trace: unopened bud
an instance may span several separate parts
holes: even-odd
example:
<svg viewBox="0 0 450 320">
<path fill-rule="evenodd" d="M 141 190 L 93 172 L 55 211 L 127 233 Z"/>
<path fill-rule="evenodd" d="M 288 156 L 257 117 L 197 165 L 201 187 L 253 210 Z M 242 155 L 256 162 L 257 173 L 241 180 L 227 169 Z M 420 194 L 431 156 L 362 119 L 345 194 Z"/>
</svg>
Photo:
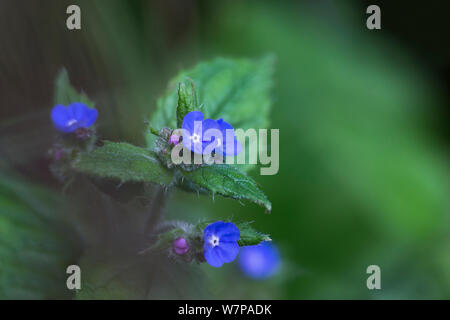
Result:
<svg viewBox="0 0 450 320">
<path fill-rule="evenodd" d="M 189 249 L 189 245 L 188 245 L 186 240 L 187 239 L 179 237 L 181 238 L 178 238 L 174 241 L 173 248 L 176 254 L 181 255 L 185 254 Z"/>
<path fill-rule="evenodd" d="M 180 140 L 180 136 L 176 134 L 172 134 L 169 139 L 169 143 L 175 145 L 177 145 L 178 144 Z"/>
</svg>

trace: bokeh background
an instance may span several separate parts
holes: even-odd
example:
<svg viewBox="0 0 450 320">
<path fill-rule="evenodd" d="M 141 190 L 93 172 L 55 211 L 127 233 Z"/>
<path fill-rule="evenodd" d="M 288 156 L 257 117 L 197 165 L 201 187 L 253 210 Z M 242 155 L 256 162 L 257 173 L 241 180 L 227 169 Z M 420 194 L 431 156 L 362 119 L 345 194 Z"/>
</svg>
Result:
<svg viewBox="0 0 450 320">
<path fill-rule="evenodd" d="M 100 113 L 99 132 L 103 138 L 143 145 L 144 120 L 149 118 L 169 79 L 180 70 L 217 56 L 254 58 L 273 53 L 277 59 L 270 128 L 280 128 L 280 170 L 276 176 L 260 176 L 256 170 L 252 174 L 273 203 L 273 211 L 269 216 L 259 207 L 216 197 L 214 201 L 209 197 L 172 190 L 166 209 L 166 218 L 196 222 L 199 218 L 253 220 L 255 228 L 270 234 L 280 253 L 282 265 L 277 274 L 267 280 L 253 280 L 245 277 L 234 262 L 216 270 L 207 265 L 163 269 L 160 282 L 146 297 L 153 298 L 316 299 L 450 299 L 449 171 L 448 140 L 450 51 L 446 38 L 449 28 L 448 3 L 435 1 L 416 6 L 402 2 L 374 1 L 382 10 L 382 30 L 370 31 L 365 27 L 367 1 L 189 1 L 185 0 L 149 1 L 90 0 L 86 1 L 25 1 L 3 0 L 0 4 L 0 257 L 0 298 L 71 298 L 71 293 L 60 289 L 65 285 L 65 264 L 55 264 L 56 258 L 68 251 L 58 238 L 45 233 L 51 216 L 63 216 L 72 209 L 60 197 L 62 186 L 49 174 L 47 150 L 53 142 L 54 131 L 49 119 L 55 76 L 62 66 L 66 67 L 74 86 L 95 101 Z M 82 12 L 82 31 L 68 31 L 65 25 L 66 6 L 78 3 Z M 381 266 L 382 290 L 368 290 L 366 268 L 373 264 Z M 29 223 L 17 213 L 39 215 L 31 235 L 14 229 Z M 36 238 L 45 239 L 46 247 L 36 247 Z M 62 270 L 61 279 L 51 278 Z"/>
</svg>

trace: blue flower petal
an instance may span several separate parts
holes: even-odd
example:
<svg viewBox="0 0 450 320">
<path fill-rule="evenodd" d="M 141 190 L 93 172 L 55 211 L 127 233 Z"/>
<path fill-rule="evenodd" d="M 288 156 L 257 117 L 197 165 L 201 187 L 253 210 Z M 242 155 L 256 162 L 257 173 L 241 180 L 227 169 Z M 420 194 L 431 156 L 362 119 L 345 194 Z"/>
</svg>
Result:
<svg viewBox="0 0 450 320">
<path fill-rule="evenodd" d="M 220 127 L 217 122 L 211 119 L 204 119 L 202 123 L 202 131 L 205 132 L 210 129 L 216 129 L 220 130 Z"/>
<path fill-rule="evenodd" d="M 230 130 L 234 130 L 231 124 L 230 124 L 226 122 L 221 118 L 217 120 L 217 122 L 219 125 L 221 130 L 223 131 L 228 129 Z"/>
<path fill-rule="evenodd" d="M 216 250 L 217 254 L 221 260 L 225 263 L 229 263 L 233 261 L 236 257 L 238 255 L 239 249 L 239 245 L 235 242 L 225 242 L 221 241 L 219 242 L 221 243 L 212 250 Z"/>
<path fill-rule="evenodd" d="M 75 102 L 71 104 L 68 106 L 69 114 L 71 117 L 78 122 L 74 125 L 78 128 L 79 127 L 89 127 L 94 124 L 97 118 L 98 114 L 97 110 L 93 108 L 90 108 L 84 104 L 79 102 Z"/>
<path fill-rule="evenodd" d="M 224 263 L 222 259 L 219 255 L 218 252 L 217 247 L 213 248 L 210 248 L 206 250 L 205 251 L 204 256 L 208 264 L 214 267 L 221 267 L 223 264 Z"/>
<path fill-rule="evenodd" d="M 223 155 L 226 156 L 234 156 L 238 154 L 242 151 L 242 147 L 240 143 L 240 142 L 235 139 L 235 134 L 234 129 L 231 124 L 228 123 L 221 118 L 216 122 L 219 124 L 221 132 L 224 138 L 222 150 L 223 150 Z M 232 139 L 228 139 L 230 138 L 228 136 L 232 137 Z M 227 136 L 227 132 L 228 130 L 228 134 Z"/>
<path fill-rule="evenodd" d="M 192 134 L 194 131 L 194 122 L 197 121 L 203 121 L 203 119 L 204 117 L 202 112 L 198 111 L 192 111 L 185 115 L 184 119 L 183 117 L 182 128 L 187 130 Z"/>
<path fill-rule="evenodd" d="M 69 105 L 69 110 L 72 110 L 74 117 L 78 122 L 77 126 L 80 127 L 85 128 L 89 127 L 93 125 L 97 119 L 98 114 L 97 110 L 93 108 L 89 108 L 89 107 L 79 102 L 76 102 Z"/>
<path fill-rule="evenodd" d="M 66 125 L 69 120 L 69 115 L 68 110 L 65 106 L 61 105 L 55 105 L 51 111 L 51 117 L 52 121 L 57 129 L 64 132 L 69 132 L 73 131 L 72 128 L 66 126 Z"/>
<path fill-rule="evenodd" d="M 98 116 L 98 112 L 97 110 L 93 108 L 89 108 L 86 113 L 85 126 L 88 127 L 92 126 L 96 121 Z"/>
<path fill-rule="evenodd" d="M 204 234 L 205 238 L 208 237 L 212 236 L 210 235 L 215 235 L 216 233 L 217 228 L 222 226 L 226 223 L 222 221 L 218 221 L 213 223 L 212 223 L 207 226 L 204 230 Z"/>
<path fill-rule="evenodd" d="M 87 112 L 88 107 L 85 105 L 79 102 L 73 102 L 75 103 L 71 103 L 68 107 L 68 110 L 70 118 L 77 121 L 77 122 L 81 122 L 85 120 L 86 110 Z"/>
<path fill-rule="evenodd" d="M 205 152 L 205 148 L 212 143 L 218 138 L 222 141 L 222 134 L 220 128 L 220 127 L 217 123 L 217 122 L 211 119 L 205 119 L 202 124 L 202 147 Z M 208 151 L 212 152 L 212 149 Z M 210 139 L 209 141 L 206 139 Z"/>
<path fill-rule="evenodd" d="M 217 226 L 215 231 L 215 235 L 219 237 L 219 241 L 223 241 L 227 242 L 236 241 L 240 239 L 240 232 L 236 225 L 230 222 L 226 223 L 222 222 L 221 224 Z"/>
</svg>

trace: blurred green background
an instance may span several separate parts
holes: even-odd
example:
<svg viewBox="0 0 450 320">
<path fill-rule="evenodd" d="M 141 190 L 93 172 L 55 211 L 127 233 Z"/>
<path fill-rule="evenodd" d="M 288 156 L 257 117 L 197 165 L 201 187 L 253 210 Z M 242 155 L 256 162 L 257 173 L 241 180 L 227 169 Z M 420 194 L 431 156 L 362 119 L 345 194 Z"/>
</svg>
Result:
<svg viewBox="0 0 450 320">
<path fill-rule="evenodd" d="M 148 297 L 155 298 L 320 299 L 450 299 L 449 172 L 447 120 L 448 86 L 437 71 L 449 65 L 448 48 L 430 40 L 425 51 L 416 49 L 423 43 L 411 41 L 408 35 L 399 39 L 394 32 L 366 30 L 365 1 L 277 1 L 120 1 L 116 0 L 74 1 L 48 1 L 29 2 L 3 1 L 0 7 L 0 116 L 1 176 L 0 195 L 0 253 L 13 259 L 0 259 L 0 297 L 65 298 L 55 290 L 52 294 L 27 294 L 28 287 L 39 293 L 39 285 L 22 284 L 8 268 L 18 265 L 38 273 L 52 264 L 50 258 L 62 249 L 51 246 L 59 240 L 45 239 L 48 256 L 38 257 L 24 254 L 35 237 L 18 237 L 23 250 L 8 236 L 14 225 L 28 226 L 27 220 L 11 223 L 14 211 L 41 216 L 53 210 L 58 217 L 68 209 L 56 199 L 62 187 L 49 175 L 46 154 L 54 133 L 47 115 L 51 107 L 54 78 L 61 67 L 66 67 L 75 86 L 95 101 L 100 113 L 99 132 L 107 139 L 143 145 L 144 120 L 149 118 L 169 79 L 180 70 L 217 56 L 254 58 L 273 52 L 277 59 L 270 128 L 280 128 L 280 170 L 276 176 L 260 176 L 257 169 L 251 174 L 273 203 L 273 212 L 267 216 L 260 207 L 217 197 L 213 202 L 211 198 L 174 190 L 171 194 L 165 217 L 195 222 L 200 218 L 254 220 L 257 229 L 270 234 L 282 257 L 282 268 L 276 276 L 264 281 L 249 280 L 240 273 L 235 262 L 216 269 L 206 265 L 185 268 L 187 283 L 180 287 L 172 276 Z M 82 9 L 82 31 L 68 31 L 65 26 L 65 7 L 77 3 Z M 381 266 L 382 290 L 368 291 L 366 267 L 373 264 Z M 30 184 L 54 200 L 36 200 L 33 192 L 19 189 Z M 382 21 L 393 21 L 392 13 L 382 7 Z M 443 40 L 444 30 L 438 28 L 432 38 Z M 420 8 L 410 8 L 412 17 L 420 14 Z M 31 228 L 36 231 L 46 227 L 37 222 Z M 53 208 L 49 209 L 36 204 L 42 202 Z M 53 279 L 56 287 L 65 284 Z M 14 291 L 19 286 L 26 289 Z"/>
</svg>

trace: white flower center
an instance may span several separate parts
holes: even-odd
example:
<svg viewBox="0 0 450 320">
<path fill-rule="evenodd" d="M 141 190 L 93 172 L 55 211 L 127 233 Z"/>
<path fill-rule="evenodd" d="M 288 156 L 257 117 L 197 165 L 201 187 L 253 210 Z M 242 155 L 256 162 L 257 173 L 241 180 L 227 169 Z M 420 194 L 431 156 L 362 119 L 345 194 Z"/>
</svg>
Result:
<svg viewBox="0 0 450 320">
<path fill-rule="evenodd" d="M 190 138 L 193 142 L 193 143 L 197 143 L 200 142 L 200 135 L 196 134 L 198 133 L 193 133 Z"/>
<path fill-rule="evenodd" d="M 219 237 L 218 237 L 214 235 L 212 235 L 209 240 L 210 243 L 212 247 L 218 246 L 219 244 Z"/>
<path fill-rule="evenodd" d="M 66 126 L 70 126 L 69 127 L 78 122 L 76 119 L 72 119 L 66 122 Z"/>
</svg>

